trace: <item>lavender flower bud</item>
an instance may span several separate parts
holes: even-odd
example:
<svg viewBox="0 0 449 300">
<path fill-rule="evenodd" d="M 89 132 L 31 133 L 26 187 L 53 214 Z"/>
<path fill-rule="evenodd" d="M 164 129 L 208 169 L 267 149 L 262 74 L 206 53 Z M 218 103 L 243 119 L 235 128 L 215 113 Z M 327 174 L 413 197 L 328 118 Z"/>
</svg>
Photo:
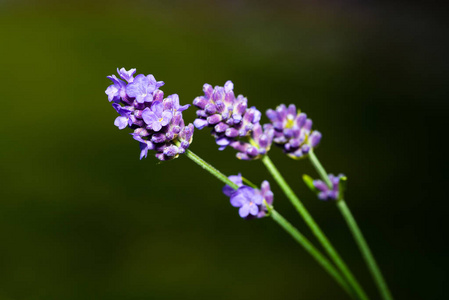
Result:
<svg viewBox="0 0 449 300">
<path fill-rule="evenodd" d="M 229 125 L 226 124 L 222 122 L 221 122 L 214 126 L 215 131 L 219 133 L 224 132 L 229 128 Z"/>
<path fill-rule="evenodd" d="M 203 87 L 203 91 L 206 97 L 209 98 L 210 98 L 214 90 L 212 86 L 208 84 L 204 84 Z"/>
<path fill-rule="evenodd" d="M 340 191 L 339 190 L 339 186 L 340 180 L 345 176 L 342 174 L 337 175 L 339 176 L 335 176 L 332 174 L 328 174 L 329 178 L 332 184 L 332 187 L 330 187 L 325 183 L 321 180 L 314 180 L 313 183 L 314 187 L 318 190 L 317 194 L 319 199 L 322 200 L 326 201 L 331 200 L 338 200 Z"/>
<path fill-rule="evenodd" d="M 201 130 L 202 129 L 208 125 L 208 121 L 203 119 L 196 119 L 193 124 L 196 128 Z"/>
<path fill-rule="evenodd" d="M 195 98 L 193 102 L 193 105 L 203 110 L 204 110 L 206 106 L 208 103 L 207 99 L 203 98 L 205 97 L 200 96 L 200 97 Z"/>
<path fill-rule="evenodd" d="M 207 122 L 212 125 L 219 123 L 221 120 L 222 122 L 222 117 L 219 115 L 213 115 L 207 118 Z"/>
<path fill-rule="evenodd" d="M 313 148 L 317 147 L 321 139 L 321 133 L 318 131 L 314 131 L 310 136 L 309 138 L 309 142 L 312 148 Z"/>
<path fill-rule="evenodd" d="M 225 133 L 226 136 L 232 138 L 237 137 L 239 135 L 239 131 L 237 129 L 233 128 L 228 128 Z"/>
<path fill-rule="evenodd" d="M 151 141 L 154 143 L 161 143 L 165 142 L 166 138 L 166 137 L 164 133 L 157 133 L 152 136 Z"/>
<path fill-rule="evenodd" d="M 207 104 L 205 108 L 205 112 L 209 115 L 212 115 L 216 113 L 217 111 L 217 109 L 215 105 L 211 103 L 210 103 L 208 104 Z"/>
</svg>

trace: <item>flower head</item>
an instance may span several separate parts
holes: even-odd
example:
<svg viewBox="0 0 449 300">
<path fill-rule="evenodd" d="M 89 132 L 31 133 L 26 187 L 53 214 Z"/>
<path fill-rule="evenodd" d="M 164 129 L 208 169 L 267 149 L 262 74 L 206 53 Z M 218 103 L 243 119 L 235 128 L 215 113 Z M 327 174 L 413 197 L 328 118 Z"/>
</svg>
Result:
<svg viewBox="0 0 449 300">
<path fill-rule="evenodd" d="M 217 86 L 214 88 L 208 84 L 203 85 L 204 96 L 196 97 L 192 104 L 197 107 L 197 118 L 194 122 L 195 128 L 200 129 L 207 127 L 212 127 L 212 134 L 215 138 L 220 150 L 224 149 L 234 141 L 238 137 L 243 137 L 248 136 L 254 125 L 260 121 L 261 113 L 255 107 L 247 108 L 247 98 L 241 95 L 235 97 L 233 90 L 234 86 L 231 81 L 227 81 L 223 87 Z"/>
<path fill-rule="evenodd" d="M 229 146 L 237 150 L 237 158 L 245 160 L 258 159 L 269 151 L 273 138 L 274 131 L 271 125 L 260 125 L 261 113 L 254 107 L 248 108 L 248 99 L 242 95 L 234 96 L 234 86 L 231 81 L 227 81 L 223 87 L 217 86 L 214 88 L 208 84 L 203 85 L 204 96 L 196 97 L 192 104 L 197 107 L 197 118 L 194 122 L 195 128 L 200 129 L 207 127 L 213 128 L 211 132 L 219 146 L 219 150 L 222 150 Z"/>
<path fill-rule="evenodd" d="M 134 79 L 135 68 L 127 71 L 123 68 L 117 70 L 120 77 L 124 80 L 119 79 L 114 75 L 107 77 L 114 83 L 106 89 L 109 101 L 114 101 L 112 105 L 119 115 L 113 123 L 120 129 L 128 127 L 134 130 L 132 134 L 133 138 L 139 142 L 141 151 L 140 158 L 147 157 L 149 150 L 154 150 L 158 159 L 163 160 L 167 160 L 175 158 L 180 154 L 184 153 L 192 141 L 194 128 L 192 124 L 185 126 L 182 113 L 189 105 L 180 106 L 178 94 L 171 95 L 164 99 L 164 93 L 159 89 L 164 83 L 161 81 L 156 81 L 153 75 L 147 75 L 139 74 Z"/>
<path fill-rule="evenodd" d="M 339 187 L 340 179 L 345 176 L 342 174 L 337 175 L 339 176 L 335 176 L 332 174 L 328 174 L 329 178 L 332 184 L 332 188 L 329 188 L 329 187 L 326 183 L 321 180 L 314 180 L 313 183 L 314 187 L 318 190 L 318 198 L 321 200 L 326 200 L 324 201 L 333 200 L 338 200 L 339 198 L 339 192 L 340 194 Z"/>
<path fill-rule="evenodd" d="M 265 217 L 268 211 L 266 204 L 271 205 L 273 202 L 273 194 L 271 191 L 268 181 L 263 182 L 260 190 L 243 184 L 241 174 L 237 175 L 229 176 L 229 179 L 238 186 L 237 191 L 227 185 L 223 188 L 223 193 L 230 198 L 231 205 L 239 208 L 239 213 L 240 217 L 248 219 Z"/>
<path fill-rule="evenodd" d="M 307 118 L 307 115 L 296 110 L 295 104 L 292 104 L 287 107 L 283 104 L 276 108 L 276 110 L 269 109 L 266 113 L 272 124 L 274 129 L 274 138 L 273 140 L 275 144 L 283 148 L 284 152 L 293 158 L 300 158 L 309 153 L 310 150 L 318 145 L 321 139 L 321 134 L 317 131 L 312 131 L 312 120 Z"/>
</svg>

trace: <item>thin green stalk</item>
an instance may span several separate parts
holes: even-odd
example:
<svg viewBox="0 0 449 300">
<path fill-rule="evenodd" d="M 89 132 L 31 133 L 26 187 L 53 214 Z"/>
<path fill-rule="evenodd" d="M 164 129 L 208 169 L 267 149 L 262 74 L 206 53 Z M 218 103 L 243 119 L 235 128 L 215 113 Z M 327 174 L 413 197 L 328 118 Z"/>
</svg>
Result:
<svg viewBox="0 0 449 300">
<path fill-rule="evenodd" d="M 208 163 L 191 151 L 187 149 L 186 154 L 188 158 L 189 156 L 189 158 L 218 179 L 224 183 L 235 189 L 238 189 L 238 186 L 230 180 L 229 181 L 228 177 L 216 169 Z"/>
<path fill-rule="evenodd" d="M 305 221 L 324 248 L 346 279 L 360 299 L 368 299 L 366 294 L 347 266 L 332 245 L 300 200 L 295 194 L 267 155 L 262 158 L 262 161 L 284 192 L 287 197 Z"/>
<path fill-rule="evenodd" d="M 343 198 L 337 201 L 337 206 L 342 214 L 359 248 L 377 287 L 384 300 L 392 300 L 393 298 L 384 278 L 364 237 L 349 208 Z M 320 176 L 326 183 L 330 188 L 333 184 L 331 183 L 327 173 L 312 150 L 309 154 L 310 159 L 312 163 L 318 172 Z"/>
<path fill-rule="evenodd" d="M 325 182 L 328 186 L 330 188 L 332 188 L 332 183 L 330 180 L 326 171 L 316 156 L 313 151 L 310 151 L 308 156 L 312 164 L 318 173 L 319 175 Z"/>
<path fill-rule="evenodd" d="M 306 237 L 305 237 L 294 227 L 276 211 L 273 209 L 271 212 L 271 216 L 274 221 L 279 225 L 296 240 L 299 244 L 303 246 L 306 251 L 329 273 L 346 292 L 352 297 L 354 297 L 352 291 L 345 280 L 341 276 L 341 275 L 329 261 L 329 260 L 316 249 Z"/>
<path fill-rule="evenodd" d="M 367 243 L 354 218 L 350 210 L 345 201 L 342 199 L 336 202 L 339 208 L 359 248 L 375 282 L 384 300 L 393 300 L 392 296 L 377 264 Z"/>
<path fill-rule="evenodd" d="M 323 255 L 294 227 L 276 211 L 270 207 L 270 216 L 306 250 L 337 282 L 351 297 L 353 297 L 352 292 L 346 281 L 342 277 L 341 275 L 327 259 L 324 255 Z M 222 173 L 188 149 L 186 152 L 187 157 L 221 181 L 235 189 L 239 187 L 231 181 Z M 252 183 L 248 182 L 249 184 L 253 185 Z"/>
</svg>

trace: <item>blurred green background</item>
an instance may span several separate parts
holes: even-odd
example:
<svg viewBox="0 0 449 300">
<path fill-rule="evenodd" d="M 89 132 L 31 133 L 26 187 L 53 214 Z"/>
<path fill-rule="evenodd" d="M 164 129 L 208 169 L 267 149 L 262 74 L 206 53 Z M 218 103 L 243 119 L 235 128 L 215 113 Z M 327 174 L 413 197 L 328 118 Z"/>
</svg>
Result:
<svg viewBox="0 0 449 300">
<path fill-rule="evenodd" d="M 333 5 L 332 1 L 157 1 L 0 1 L 0 77 L 2 112 L 0 131 L 0 299 L 346 299 L 346 295 L 316 263 L 270 219 L 243 221 L 221 192 L 222 184 L 184 157 L 161 164 L 151 155 L 140 162 L 138 145 L 128 134 L 129 130 L 120 131 L 112 124 L 116 116 L 104 92 L 110 82 L 105 76 L 115 73 L 116 67 L 137 68 L 138 73 L 151 74 L 165 82 L 165 94 L 179 93 L 182 104 L 189 103 L 202 92 L 202 84 L 223 85 L 226 80 L 233 80 L 236 93 L 247 96 L 250 104 L 262 111 L 282 103 L 294 103 L 314 119 L 314 127 L 324 134 L 317 154 L 329 172 L 346 174 L 349 178 L 348 201 L 397 299 L 444 299 L 443 283 L 447 283 L 446 208 L 447 160 L 442 142 L 446 139 L 448 104 L 448 36 L 445 11 L 431 4 L 343 1 Z M 379 296 L 342 218 L 332 203 L 319 202 L 301 182 L 301 174 L 317 175 L 307 161 L 292 161 L 285 156 L 275 147 L 270 154 L 374 300 Z M 229 176 L 241 172 L 254 182 L 270 179 L 275 195 L 274 206 L 310 238 L 314 239 L 260 162 L 237 161 L 231 148 L 221 153 L 206 130 L 196 132 L 191 149 Z M 194 121 L 194 108 L 184 114 L 186 122 Z"/>
</svg>

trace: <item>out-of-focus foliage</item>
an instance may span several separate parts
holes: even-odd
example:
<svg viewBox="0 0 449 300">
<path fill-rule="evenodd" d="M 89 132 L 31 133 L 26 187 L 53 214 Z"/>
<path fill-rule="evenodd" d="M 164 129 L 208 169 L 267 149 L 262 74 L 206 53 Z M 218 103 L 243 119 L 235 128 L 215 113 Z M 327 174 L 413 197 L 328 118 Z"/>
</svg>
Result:
<svg viewBox="0 0 449 300">
<path fill-rule="evenodd" d="M 345 294 L 311 258 L 269 219 L 243 221 L 221 192 L 222 184 L 184 157 L 161 164 L 153 157 L 140 161 L 138 145 L 127 132 L 118 130 L 113 124 L 116 114 L 103 92 L 110 83 L 106 78 L 118 67 L 137 68 L 138 73 L 153 74 L 165 83 L 165 94 L 178 93 L 182 103 L 189 103 L 202 92 L 202 84 L 223 85 L 227 79 L 235 83 L 235 91 L 248 97 L 249 103 L 262 111 L 282 103 L 294 103 L 309 115 L 324 138 L 316 152 L 330 173 L 348 175 L 347 199 L 397 299 L 443 299 L 442 283 L 446 280 L 447 249 L 443 248 L 441 229 L 446 213 L 442 208 L 447 197 L 443 183 L 448 179 L 442 168 L 444 161 L 440 129 L 446 127 L 448 90 L 448 51 L 443 12 L 437 8 L 412 4 L 365 4 L 348 1 L 336 5 L 323 0 L 315 3 L 231 1 L 120 2 L 116 1 L 1 1 L 0 6 L 0 95 L 2 108 L 0 132 L 0 299 L 305 299 L 346 299 Z M 331 203 L 319 202 L 301 181 L 302 174 L 317 175 L 306 160 L 294 161 L 284 156 L 281 150 L 274 147 L 269 153 L 371 295 L 378 294 L 339 213 Z M 260 163 L 237 161 L 231 148 L 221 153 L 206 130 L 196 132 L 191 149 L 228 175 L 240 172 L 257 184 L 268 178 L 275 194 L 275 207 L 312 239 L 307 229 Z M 184 112 L 186 122 L 194 121 L 194 109 Z"/>
</svg>

